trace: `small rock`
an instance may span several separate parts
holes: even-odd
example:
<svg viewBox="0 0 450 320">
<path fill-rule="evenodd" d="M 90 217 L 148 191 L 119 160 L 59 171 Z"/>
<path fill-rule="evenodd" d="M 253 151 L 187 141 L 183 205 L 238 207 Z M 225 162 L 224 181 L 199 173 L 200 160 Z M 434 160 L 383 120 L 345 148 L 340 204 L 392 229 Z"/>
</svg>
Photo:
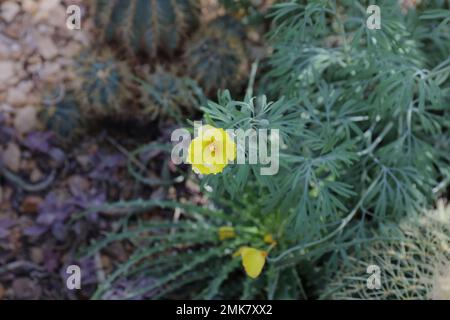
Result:
<svg viewBox="0 0 450 320">
<path fill-rule="evenodd" d="M 87 155 L 77 155 L 76 158 L 77 162 L 81 165 L 83 169 L 85 169 L 89 168 L 90 164 L 90 157 Z"/>
<path fill-rule="evenodd" d="M 19 170 L 21 153 L 20 149 L 17 145 L 17 144 L 10 142 L 7 146 L 2 155 L 2 159 L 5 166 L 12 171 L 16 172 Z"/>
<path fill-rule="evenodd" d="M 44 175 L 43 174 L 38 168 L 34 168 L 31 173 L 30 176 L 30 181 L 34 183 L 35 183 L 39 181 L 43 178 Z"/>
<path fill-rule="evenodd" d="M 3 28 L 2 32 L 6 35 L 13 39 L 17 39 L 16 40 L 20 39 L 26 30 L 24 29 L 22 24 L 16 23 L 11 23 L 13 24 L 8 24 Z"/>
<path fill-rule="evenodd" d="M 77 195 L 82 194 L 87 192 L 90 186 L 90 182 L 85 178 L 83 176 L 77 175 L 72 175 L 68 180 L 69 187 L 73 195 Z"/>
<path fill-rule="evenodd" d="M 34 13 L 37 11 L 38 5 L 35 0 L 22 0 L 22 7 L 25 12 L 33 14 Z"/>
<path fill-rule="evenodd" d="M 4 41 L 0 41 L 0 59 L 2 60 L 6 60 L 10 57 L 11 51 L 10 45 L 9 45 Z"/>
<path fill-rule="evenodd" d="M 27 133 L 31 131 L 36 128 L 37 124 L 37 109 L 31 106 L 28 106 L 17 110 L 16 115 L 14 121 L 14 125 L 17 131 L 22 134 Z"/>
<path fill-rule="evenodd" d="M 40 3 L 39 10 L 46 11 L 50 11 L 54 9 L 59 6 L 61 1 L 59 0 L 41 0 Z"/>
<path fill-rule="evenodd" d="M 14 75 L 14 66 L 15 64 L 11 61 L 0 61 L 0 82 L 6 81 L 13 77 Z"/>
<path fill-rule="evenodd" d="M 37 283 L 28 278 L 23 277 L 21 278 L 17 278 L 13 280 L 12 287 L 13 292 L 16 299 L 38 299 L 41 295 L 41 289 Z"/>
<path fill-rule="evenodd" d="M 18 83 L 16 87 L 10 88 L 8 92 L 7 101 L 12 105 L 18 105 L 22 106 L 27 104 L 29 101 L 30 93 L 34 86 L 33 81 L 28 80 L 26 81 L 22 81 Z"/>
<path fill-rule="evenodd" d="M 8 23 L 10 23 L 16 16 L 20 11 L 20 6 L 16 2 L 10 1 L 5 1 L 1 6 L 1 17 Z"/>
<path fill-rule="evenodd" d="M 39 52 L 43 58 L 47 60 L 51 60 L 52 59 L 58 55 L 58 50 L 52 39 L 49 37 L 41 37 L 38 41 L 38 48 Z"/>
<path fill-rule="evenodd" d="M 67 57 L 72 57 L 78 54 L 81 50 L 82 46 L 78 42 L 70 41 L 65 45 L 65 46 L 61 48 L 62 54 Z"/>
<path fill-rule="evenodd" d="M 37 21 L 41 21 L 46 20 L 50 17 L 52 17 L 54 9 L 58 7 L 60 4 L 60 0 L 41 0 L 39 5 L 38 10 L 34 16 L 32 17 Z"/>
<path fill-rule="evenodd" d="M 16 106 L 22 106 L 27 103 L 27 93 L 22 90 L 18 87 L 13 87 L 8 90 L 7 101 L 10 104 Z"/>
<path fill-rule="evenodd" d="M 41 70 L 39 70 L 39 74 L 40 78 L 41 79 L 46 81 L 59 80 L 59 76 L 61 68 L 59 64 L 57 63 L 49 62 L 45 62 Z"/>
<path fill-rule="evenodd" d="M 44 201 L 43 200 L 41 197 L 37 196 L 29 195 L 31 196 L 27 196 L 22 203 L 21 208 L 21 212 L 29 214 L 36 213 L 40 204 Z"/>
<path fill-rule="evenodd" d="M 41 248 L 37 247 L 33 247 L 32 249 L 31 247 L 31 253 L 30 251 L 31 258 L 33 262 L 39 265 L 44 261 L 44 256 L 43 251 Z"/>
</svg>

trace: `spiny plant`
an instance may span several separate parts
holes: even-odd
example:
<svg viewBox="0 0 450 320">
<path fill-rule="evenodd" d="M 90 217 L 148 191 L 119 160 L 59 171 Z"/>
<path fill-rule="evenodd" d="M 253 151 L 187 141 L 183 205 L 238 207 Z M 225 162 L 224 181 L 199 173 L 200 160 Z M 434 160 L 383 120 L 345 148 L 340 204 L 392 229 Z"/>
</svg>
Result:
<svg viewBox="0 0 450 320">
<path fill-rule="evenodd" d="M 164 298 L 237 299 L 286 299 L 306 297 L 305 289 L 299 275 L 301 269 L 297 263 L 283 264 L 272 263 L 268 258 L 261 273 L 254 278 L 244 273 L 245 263 L 237 254 L 242 247 L 251 247 L 274 256 L 291 245 L 293 238 L 283 234 L 282 215 L 278 212 L 268 215 L 262 214 L 253 192 L 243 194 L 239 201 L 220 204 L 222 208 L 203 208 L 192 205 L 175 203 L 167 201 L 137 201 L 111 204 L 106 210 L 121 207 L 131 211 L 138 211 L 148 209 L 155 206 L 183 211 L 183 219 L 176 222 L 151 222 L 138 220 L 136 224 L 129 223 L 121 232 L 108 235 L 86 250 L 87 256 L 105 248 L 116 241 L 128 241 L 134 244 L 134 252 L 126 262 L 117 266 L 105 281 L 100 284 L 93 298 L 101 299 L 109 295 L 109 291 L 116 287 L 117 282 L 135 283 L 138 278 L 153 279 L 152 283 L 144 287 L 128 288 L 128 293 L 122 299 L 132 299 L 143 294 L 154 299 Z"/>
<path fill-rule="evenodd" d="M 219 1 L 227 11 L 234 15 L 234 16 L 239 17 L 244 21 L 249 24 L 256 24 L 260 23 L 264 18 L 265 13 L 269 10 L 269 8 L 278 0 L 220 0 Z"/>
<path fill-rule="evenodd" d="M 227 22 L 229 18 L 218 18 L 218 20 L 214 20 L 193 36 L 187 45 L 184 57 L 184 61 L 187 74 L 198 82 L 209 96 L 218 89 L 223 89 L 227 88 L 231 90 L 240 88 L 247 77 L 248 69 L 248 63 L 245 49 L 245 45 L 242 39 L 242 29 L 232 23 Z M 224 29 L 227 25 L 231 28 Z"/>
<path fill-rule="evenodd" d="M 114 56 L 110 50 L 103 49 L 90 51 L 83 53 L 77 61 L 75 67 L 75 71 L 81 83 L 80 87 L 76 89 L 77 97 L 80 102 L 80 110 L 86 119 L 97 119 L 108 116 L 117 116 L 120 114 L 125 114 L 127 110 L 127 100 L 132 96 L 131 91 L 133 85 L 131 71 L 126 63 L 118 60 Z"/>
<path fill-rule="evenodd" d="M 143 116 L 148 117 L 149 120 L 153 120 L 159 117 L 164 118 L 168 117 L 181 121 L 183 117 L 189 114 L 193 114 L 196 109 L 202 104 L 204 99 L 202 90 L 193 79 L 185 77 L 180 77 L 171 71 L 166 71 L 162 66 L 157 66 L 154 72 L 145 76 L 139 83 L 140 100 L 142 108 L 140 112 Z"/>
<path fill-rule="evenodd" d="M 241 39 L 245 39 L 246 37 L 246 31 L 245 27 L 239 20 L 228 14 L 222 16 L 220 16 L 211 21 L 207 27 L 220 30 L 224 30 L 228 33 L 232 34 L 237 37 Z"/>
<path fill-rule="evenodd" d="M 328 279 L 328 283 L 322 293 L 322 298 L 345 299 L 402 299 L 431 299 L 446 300 L 450 299 L 450 207 L 445 207 L 441 201 L 436 209 L 422 215 L 413 214 L 398 225 L 386 224 L 380 227 L 371 241 L 359 249 L 359 253 L 340 260 L 341 268 Z M 379 287 L 368 286 L 368 284 L 377 285 L 367 280 L 371 277 L 367 270 L 370 265 L 379 266 Z"/>
<path fill-rule="evenodd" d="M 39 113 L 39 117 L 41 124 L 44 129 L 53 131 L 59 140 L 65 142 L 72 140 L 75 137 L 83 130 L 83 119 L 79 109 L 79 106 L 73 94 L 69 93 L 61 99 L 53 101 L 49 103 L 45 103 Z"/>
<path fill-rule="evenodd" d="M 101 0 L 96 0 L 96 22 L 102 31 L 105 41 L 118 43 L 124 47 L 126 51 L 136 54 L 142 52 L 154 58 L 160 52 L 171 55 L 179 48 L 188 35 L 198 27 L 200 10 L 199 4 L 199 0 L 121 0 L 117 1 Z"/>
</svg>

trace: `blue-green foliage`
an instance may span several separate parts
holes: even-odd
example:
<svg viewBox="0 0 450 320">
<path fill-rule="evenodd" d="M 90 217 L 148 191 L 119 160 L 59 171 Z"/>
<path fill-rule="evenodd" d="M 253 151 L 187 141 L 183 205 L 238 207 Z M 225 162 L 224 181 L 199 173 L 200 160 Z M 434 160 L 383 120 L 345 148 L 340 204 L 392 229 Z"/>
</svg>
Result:
<svg viewBox="0 0 450 320">
<path fill-rule="evenodd" d="M 217 203 L 221 207 L 212 209 L 163 201 L 135 201 L 112 204 L 101 209 L 108 210 L 115 208 L 132 212 L 155 206 L 170 209 L 177 208 L 183 212 L 184 219 L 177 222 L 147 222 L 138 220 L 136 224 L 124 221 L 124 228 L 118 233 L 111 233 L 93 245 L 84 253 L 88 256 L 113 244 L 117 241 L 130 241 L 135 249 L 129 259 L 118 267 L 99 287 L 93 298 L 100 299 L 107 296 L 119 282 L 135 283 L 138 278 L 156 279 L 148 286 L 129 288 L 128 293 L 120 298 L 129 299 L 144 295 L 153 299 L 168 298 L 227 299 L 280 299 L 305 298 L 305 290 L 300 279 L 300 272 L 305 272 L 306 268 L 301 270 L 297 264 L 267 264 L 261 276 L 254 280 L 246 276 L 240 258 L 232 255 L 242 246 L 251 246 L 265 251 L 270 246 L 263 241 L 264 235 L 271 233 L 277 243 L 271 253 L 274 257 L 294 243 L 292 237 L 285 237 L 282 223 L 283 217 L 278 211 L 268 215 L 262 214 L 255 197 L 255 193 L 250 190 L 238 201 Z M 236 232 L 236 238 L 219 240 L 219 228 L 224 226 L 233 226 Z"/>
<path fill-rule="evenodd" d="M 280 128 L 286 146 L 281 152 L 281 171 L 273 177 L 258 176 L 250 166 L 237 166 L 229 168 L 228 174 L 213 177 L 207 182 L 217 187 L 226 185 L 229 193 L 236 196 L 249 177 L 249 171 L 272 194 L 267 200 L 267 207 L 294 208 L 294 220 L 300 233 L 309 234 L 316 239 L 328 233 L 323 230 L 336 228 L 348 218 L 356 216 L 361 223 L 369 218 L 381 221 L 387 218 L 398 218 L 432 203 L 434 189 L 445 177 L 445 170 L 450 160 L 436 146 L 448 130 L 450 58 L 431 65 L 421 47 L 420 41 L 414 38 L 399 7 L 382 6 L 384 27 L 380 30 L 368 30 L 365 25 L 364 5 L 349 1 L 339 8 L 331 1 L 313 1 L 306 5 L 294 1 L 276 5 L 273 16 L 276 26 L 270 35 L 276 50 L 269 59 L 263 90 L 275 100 L 274 104 L 248 98 L 242 102 L 234 101 L 226 94 L 216 103 L 210 103 L 204 108 L 206 119 L 220 127 L 261 128 L 261 119 L 265 119 L 268 128 Z M 338 37 L 338 46 L 329 47 L 329 36 Z"/>
</svg>

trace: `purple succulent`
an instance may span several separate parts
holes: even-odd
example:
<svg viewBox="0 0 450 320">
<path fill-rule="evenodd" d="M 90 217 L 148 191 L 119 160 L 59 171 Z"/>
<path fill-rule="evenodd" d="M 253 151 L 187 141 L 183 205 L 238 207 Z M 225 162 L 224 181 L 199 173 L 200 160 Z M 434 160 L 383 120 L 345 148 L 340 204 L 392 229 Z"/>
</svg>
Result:
<svg viewBox="0 0 450 320">
<path fill-rule="evenodd" d="M 107 181 L 112 179 L 112 176 L 117 169 L 125 164 L 125 157 L 120 154 L 106 154 L 102 152 L 98 152 L 91 157 L 91 162 L 95 164 L 94 169 L 90 172 L 89 177 L 93 179 Z"/>
<path fill-rule="evenodd" d="M 60 163 L 65 160 L 65 153 L 61 149 L 52 146 L 53 138 L 54 134 L 48 131 L 46 132 L 36 131 L 27 135 L 23 142 L 23 145 L 30 149 L 30 150 L 40 152 L 45 154 L 49 156 L 54 160 Z"/>
<path fill-rule="evenodd" d="M 59 240 L 63 239 L 65 235 L 64 223 L 67 219 L 76 209 L 75 205 L 67 201 L 67 197 L 62 192 L 50 192 L 45 198 L 38 208 L 38 216 L 36 220 L 36 225 L 30 227 L 24 230 L 24 234 L 32 236 L 38 236 L 49 230 L 53 232 L 54 236 Z"/>
<path fill-rule="evenodd" d="M 50 192 L 39 206 L 38 211 L 38 215 L 36 220 L 36 224 L 24 230 L 24 234 L 31 236 L 38 236 L 50 230 L 57 240 L 64 240 L 67 234 L 67 221 L 72 214 L 94 207 L 102 205 L 106 202 L 106 194 L 103 192 L 99 192 L 91 191 L 87 193 L 82 191 L 81 188 L 73 185 L 70 186 L 71 192 L 70 196 L 59 192 Z M 94 211 L 89 214 L 88 219 L 93 222 L 98 222 L 98 212 Z"/>
<path fill-rule="evenodd" d="M 9 228 L 10 228 L 15 225 L 15 221 L 11 219 L 1 219 L 0 222 L 0 239 L 5 239 L 9 234 Z"/>
<path fill-rule="evenodd" d="M 33 151 L 36 151 L 44 153 L 48 153 L 50 149 L 50 143 L 53 136 L 53 132 L 43 132 L 37 131 L 35 132 L 29 133 L 25 139 L 24 138 L 23 144 L 28 148 Z"/>
</svg>

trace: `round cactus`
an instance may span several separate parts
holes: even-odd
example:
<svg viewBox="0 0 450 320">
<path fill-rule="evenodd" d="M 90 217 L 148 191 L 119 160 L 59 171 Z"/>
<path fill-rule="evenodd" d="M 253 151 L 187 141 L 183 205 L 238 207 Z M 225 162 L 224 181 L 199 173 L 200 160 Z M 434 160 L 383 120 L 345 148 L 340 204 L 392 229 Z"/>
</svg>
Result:
<svg viewBox="0 0 450 320">
<path fill-rule="evenodd" d="M 225 15 L 218 17 L 210 22 L 209 24 L 209 28 L 212 28 L 220 30 L 224 30 L 228 33 L 232 34 L 237 37 L 243 40 L 246 36 L 246 31 L 244 25 L 238 20 L 232 16 L 230 15 Z"/>
<path fill-rule="evenodd" d="M 196 34 L 188 44 L 185 54 L 185 64 L 187 73 L 199 83 L 208 95 L 214 94 L 217 89 L 225 89 L 236 90 L 242 86 L 248 73 L 248 63 L 245 51 L 245 46 L 241 38 L 237 35 L 236 28 L 229 31 L 218 27 L 223 24 L 214 20 L 203 30 Z"/>
<path fill-rule="evenodd" d="M 80 86 L 77 89 L 77 95 L 83 115 L 86 119 L 94 119 L 109 116 L 116 116 L 121 113 L 125 113 L 126 101 L 130 98 L 131 94 L 130 88 L 132 83 L 131 72 L 126 63 L 122 62 L 116 60 L 110 51 L 106 50 L 99 52 L 88 52 L 83 54 L 76 65 L 76 72 L 81 82 Z"/>
<path fill-rule="evenodd" d="M 115 42 L 125 47 L 128 52 L 135 53 L 142 52 L 155 57 L 159 51 L 171 55 L 177 50 L 188 35 L 198 27 L 199 21 L 200 9 L 199 0 L 119 0 L 115 1 L 105 0 L 96 0 L 96 21 L 98 25 L 102 30 L 104 40 L 108 42 Z"/>
<path fill-rule="evenodd" d="M 74 138 L 81 130 L 83 126 L 83 123 L 79 108 L 75 100 L 72 95 L 68 95 L 61 100 L 52 102 L 44 106 L 39 115 L 42 125 L 44 129 L 53 131 L 59 140 L 68 141 Z"/>
<path fill-rule="evenodd" d="M 347 263 L 343 263 L 342 269 L 332 276 L 332 280 L 322 297 L 340 299 L 450 299 L 450 206 L 446 208 L 440 202 L 438 209 L 421 216 L 413 217 L 403 222 L 397 227 L 390 227 L 384 226 L 376 238 L 379 239 L 366 247 L 362 247 L 362 254 L 356 258 L 351 258 Z M 371 265 L 378 266 L 380 271 L 378 285 L 368 285 L 369 278 L 374 270 L 369 270 Z"/>
<path fill-rule="evenodd" d="M 140 82 L 139 89 L 141 97 L 142 110 L 142 114 L 150 120 L 154 120 L 158 117 L 168 117 L 180 120 L 183 115 L 191 113 L 200 106 L 203 100 L 203 93 L 194 80 L 188 78 L 175 76 L 175 73 L 164 70 L 162 67 L 158 66 L 155 72 L 146 76 L 144 80 Z"/>
</svg>

